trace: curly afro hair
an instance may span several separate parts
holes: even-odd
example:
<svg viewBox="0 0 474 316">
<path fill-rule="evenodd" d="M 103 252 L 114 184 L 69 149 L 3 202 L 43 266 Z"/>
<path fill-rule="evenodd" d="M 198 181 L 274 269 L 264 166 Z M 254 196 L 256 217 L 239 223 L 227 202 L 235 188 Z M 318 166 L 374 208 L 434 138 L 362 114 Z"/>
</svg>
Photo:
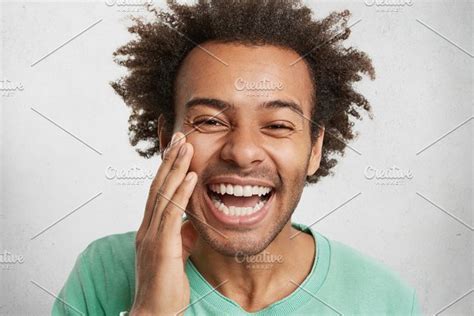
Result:
<svg viewBox="0 0 474 316">
<path fill-rule="evenodd" d="M 127 75 L 110 84 L 132 110 L 129 119 L 129 136 L 131 144 L 141 156 L 149 158 L 160 151 L 157 131 L 159 115 L 163 115 L 166 123 L 165 130 L 171 132 L 174 124 L 174 88 L 177 73 L 182 62 L 189 52 L 198 45 L 208 42 L 233 43 L 248 45 L 272 45 L 291 49 L 298 53 L 309 68 L 313 82 L 315 95 L 311 116 L 311 140 L 315 141 L 321 127 L 326 128 L 319 170 L 306 179 L 307 183 L 316 183 L 320 178 L 328 175 L 337 162 L 333 154 L 344 155 L 347 142 L 355 137 L 351 118 L 361 119 L 360 112 L 365 111 L 371 116 L 371 107 L 366 98 L 354 90 L 353 83 L 362 80 L 361 74 L 368 75 L 373 81 L 375 74 L 371 60 L 365 53 L 355 49 L 342 47 L 342 42 L 350 36 L 350 28 L 346 25 L 351 14 L 348 10 L 333 13 L 321 20 L 313 19 L 311 10 L 298 0 L 277 1 L 247 0 L 235 1 L 221 0 L 201 1 L 193 5 L 178 4 L 173 1 L 168 2 L 168 10 L 157 10 L 148 5 L 148 10 L 153 16 L 152 21 L 146 21 L 142 18 L 132 18 L 133 24 L 127 30 L 136 37 L 114 52 L 114 61 L 128 69 Z M 141 148 L 137 144 L 146 142 L 147 147 Z"/>
</svg>

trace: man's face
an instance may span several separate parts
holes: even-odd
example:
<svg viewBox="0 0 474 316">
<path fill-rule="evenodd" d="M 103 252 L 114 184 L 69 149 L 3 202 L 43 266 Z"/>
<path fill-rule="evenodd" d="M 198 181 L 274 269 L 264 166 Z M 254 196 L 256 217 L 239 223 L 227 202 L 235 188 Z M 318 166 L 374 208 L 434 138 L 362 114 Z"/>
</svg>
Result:
<svg viewBox="0 0 474 316">
<path fill-rule="evenodd" d="M 206 43 L 202 49 L 196 48 L 188 55 L 178 75 L 176 87 L 176 127 L 187 135 L 187 141 L 193 145 L 195 152 L 189 169 L 198 173 L 198 182 L 187 208 L 193 214 L 190 218 L 200 235 L 210 246 L 221 254 L 232 256 L 239 252 L 250 255 L 263 251 L 288 222 L 300 198 L 307 175 L 313 174 L 319 166 L 322 137 L 312 146 L 310 135 L 310 118 L 313 88 L 306 64 L 302 61 L 292 64 L 300 57 L 295 52 L 273 46 L 247 46 L 235 44 Z"/>
</svg>

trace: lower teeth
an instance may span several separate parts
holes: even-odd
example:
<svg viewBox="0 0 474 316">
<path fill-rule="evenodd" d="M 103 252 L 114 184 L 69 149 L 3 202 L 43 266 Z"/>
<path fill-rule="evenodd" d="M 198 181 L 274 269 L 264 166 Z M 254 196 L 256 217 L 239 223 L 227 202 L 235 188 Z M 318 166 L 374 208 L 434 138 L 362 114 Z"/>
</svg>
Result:
<svg viewBox="0 0 474 316">
<path fill-rule="evenodd" d="M 213 202 L 216 208 L 220 211 L 227 215 L 234 216 L 244 216 L 249 215 L 258 211 L 264 206 L 264 202 L 262 201 L 258 202 L 254 207 L 238 207 L 232 206 L 228 207 L 223 203 L 213 198 Z"/>
</svg>

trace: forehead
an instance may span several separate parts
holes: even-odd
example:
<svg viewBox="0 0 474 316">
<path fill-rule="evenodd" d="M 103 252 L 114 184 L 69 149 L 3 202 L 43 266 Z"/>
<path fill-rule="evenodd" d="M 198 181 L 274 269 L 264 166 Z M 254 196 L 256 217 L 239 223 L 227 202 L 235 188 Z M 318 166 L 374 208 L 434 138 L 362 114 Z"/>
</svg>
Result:
<svg viewBox="0 0 474 316">
<path fill-rule="evenodd" d="M 309 70 L 306 64 L 297 53 L 289 49 L 268 45 L 254 46 L 232 43 L 206 43 L 198 47 L 194 48 L 185 59 L 178 74 L 176 82 L 176 99 L 177 105 L 183 104 L 196 97 L 216 98 L 231 103 L 241 105 L 249 105 L 256 102 L 263 102 L 275 99 L 286 99 L 300 104 L 303 110 L 310 110 L 313 86 Z"/>
</svg>

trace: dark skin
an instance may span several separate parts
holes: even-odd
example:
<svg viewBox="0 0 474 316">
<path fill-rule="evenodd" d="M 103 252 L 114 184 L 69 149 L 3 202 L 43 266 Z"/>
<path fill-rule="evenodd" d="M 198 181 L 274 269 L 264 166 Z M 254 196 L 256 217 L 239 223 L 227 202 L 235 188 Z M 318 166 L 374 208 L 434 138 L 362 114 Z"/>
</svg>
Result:
<svg viewBox="0 0 474 316">
<path fill-rule="evenodd" d="M 205 43 L 203 47 L 228 63 L 227 67 L 197 47 L 185 59 L 177 78 L 175 105 L 176 113 L 175 138 L 171 143 L 162 116 L 159 121 L 159 137 L 162 148 L 170 143 L 151 187 L 143 222 L 137 234 L 137 281 L 135 301 L 132 310 L 132 315 L 163 315 L 176 314 L 189 304 L 189 284 L 183 266 L 189 256 L 200 272 L 212 286 L 224 283 L 217 291 L 236 302 L 247 312 L 256 312 L 291 294 L 297 287 L 291 281 L 300 283 L 309 275 L 315 254 L 314 238 L 307 234 L 300 234 L 294 238 L 289 238 L 298 231 L 291 226 L 291 216 L 300 198 L 307 175 L 312 175 L 319 167 L 324 131 L 313 144 L 310 137 L 310 122 L 301 116 L 310 117 L 313 87 L 306 64 L 302 62 L 289 67 L 299 56 L 293 51 L 269 45 L 256 47 L 233 44 Z M 268 212 L 263 219 L 247 227 L 220 222 L 205 204 L 208 182 L 222 174 L 235 176 L 241 179 L 260 179 L 274 189 Z M 250 269 L 236 259 L 235 253 L 258 254 L 264 252 L 282 256 L 283 262 L 271 264 L 267 269 Z M 282 89 L 274 89 L 265 94 L 249 96 L 249 91 L 239 91 L 234 84 L 239 77 L 249 82 L 257 82 L 268 79 L 281 84 Z M 181 225 L 181 216 L 185 207 L 190 214 L 189 221 Z M 215 102 L 225 105 L 225 109 L 218 109 Z M 195 124 L 205 117 L 205 124 Z M 178 157 L 178 151 L 184 149 L 184 153 Z M 194 106 L 186 107 L 191 101 Z"/>
</svg>

